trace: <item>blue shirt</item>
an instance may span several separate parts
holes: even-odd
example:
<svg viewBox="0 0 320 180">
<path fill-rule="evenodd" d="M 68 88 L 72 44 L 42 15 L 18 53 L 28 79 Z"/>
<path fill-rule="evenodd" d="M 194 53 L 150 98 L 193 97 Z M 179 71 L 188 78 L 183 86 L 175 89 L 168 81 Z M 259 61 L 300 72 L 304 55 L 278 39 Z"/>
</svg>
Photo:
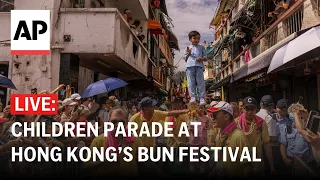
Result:
<svg viewBox="0 0 320 180">
<path fill-rule="evenodd" d="M 303 161 L 310 162 L 313 160 L 313 156 L 311 146 L 303 136 L 299 134 L 298 130 L 296 129 L 294 125 L 294 121 L 293 121 L 287 117 L 284 119 L 280 121 L 278 121 L 278 116 L 276 116 L 277 118 L 277 124 L 279 131 L 279 143 L 284 145 L 287 149 L 287 156 L 291 157 L 296 156 L 300 157 Z M 291 127 L 291 134 L 288 129 Z"/>
<path fill-rule="evenodd" d="M 201 57 L 202 58 L 207 58 L 206 51 L 204 47 L 200 45 L 189 45 L 189 49 L 191 49 L 191 54 L 187 60 L 186 66 L 187 68 L 190 67 L 198 66 L 203 68 L 204 70 L 204 66 L 203 62 L 197 62 L 197 58 Z M 184 59 L 185 59 L 188 53 L 187 49 L 186 47 L 184 55 Z"/>
</svg>

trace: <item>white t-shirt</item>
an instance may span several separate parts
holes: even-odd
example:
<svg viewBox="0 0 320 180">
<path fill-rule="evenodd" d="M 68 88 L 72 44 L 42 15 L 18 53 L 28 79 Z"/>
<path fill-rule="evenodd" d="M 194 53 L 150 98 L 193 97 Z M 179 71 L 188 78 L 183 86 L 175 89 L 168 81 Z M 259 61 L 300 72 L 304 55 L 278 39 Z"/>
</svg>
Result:
<svg viewBox="0 0 320 180">
<path fill-rule="evenodd" d="M 266 123 L 268 127 L 269 136 L 277 136 L 277 128 L 276 121 L 268 111 L 264 109 L 260 109 L 260 110 L 256 115 L 263 119 Z"/>
</svg>

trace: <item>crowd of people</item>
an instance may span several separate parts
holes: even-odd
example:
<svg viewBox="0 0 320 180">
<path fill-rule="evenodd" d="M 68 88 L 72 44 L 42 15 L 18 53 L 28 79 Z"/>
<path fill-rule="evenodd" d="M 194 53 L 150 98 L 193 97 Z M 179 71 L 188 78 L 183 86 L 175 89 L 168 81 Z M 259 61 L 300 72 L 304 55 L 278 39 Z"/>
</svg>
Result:
<svg viewBox="0 0 320 180">
<path fill-rule="evenodd" d="M 114 96 L 102 96 L 97 101 L 92 98 L 83 98 L 78 94 L 73 94 L 69 92 L 64 100 L 59 103 L 59 112 L 56 116 L 10 115 L 10 105 L 4 108 L 0 123 L 0 148 L 2 171 L 9 170 L 4 173 L 34 175 L 40 172 L 34 172 L 36 168 L 28 163 L 10 163 L 10 156 L 11 147 L 69 147 L 91 147 L 89 148 L 132 146 L 134 160 L 129 163 L 120 160 L 116 163 L 106 162 L 85 163 L 80 166 L 81 170 L 92 175 L 153 175 L 182 175 L 197 174 L 217 176 L 247 176 L 282 175 L 291 175 L 293 158 L 297 156 L 311 168 L 315 171 L 319 166 L 319 147 L 320 137 L 305 128 L 305 123 L 308 118 L 308 113 L 301 104 L 294 104 L 290 105 L 286 99 L 282 99 L 275 103 L 270 95 L 263 96 L 260 101 L 260 106 L 253 97 L 247 97 L 237 102 L 213 101 L 205 106 L 200 106 L 195 113 L 191 114 L 186 102 L 181 98 L 177 98 L 173 101 L 166 101 L 159 103 L 151 97 L 147 96 L 125 103 L 120 101 Z M 256 147 L 257 151 L 257 157 L 262 159 L 262 163 L 231 162 L 229 158 L 227 162 L 192 163 L 187 160 L 183 162 L 162 162 L 156 163 L 152 162 L 142 163 L 137 162 L 137 147 L 172 147 L 176 148 L 185 146 L 190 147 L 215 147 L 230 147 L 234 149 L 238 147 Z M 50 137 L 14 137 L 12 133 L 12 122 L 45 122 L 47 131 L 50 132 L 52 122 L 60 122 L 63 126 L 64 122 L 75 122 L 98 123 L 100 129 L 98 137 L 60 137 L 56 138 Z M 130 122 L 136 122 L 140 131 L 142 122 L 147 122 L 151 130 L 151 122 L 173 122 L 173 137 L 160 137 L 156 138 L 150 137 L 116 137 L 113 131 L 106 137 L 103 133 L 104 122 L 111 122 L 116 125 L 120 122 L 126 123 Z M 182 122 L 190 123 L 192 121 L 200 121 L 199 137 L 193 137 L 193 128 L 189 125 L 190 137 L 178 136 Z M 15 128 L 17 134 L 27 127 Z M 9 161 L 2 161 L 6 154 Z M 48 168 L 48 172 L 53 174 L 52 169 Z M 50 93 L 46 90 L 41 93 Z M 118 155 L 123 157 L 123 152 Z M 46 167 L 40 164 L 41 168 Z"/>
</svg>

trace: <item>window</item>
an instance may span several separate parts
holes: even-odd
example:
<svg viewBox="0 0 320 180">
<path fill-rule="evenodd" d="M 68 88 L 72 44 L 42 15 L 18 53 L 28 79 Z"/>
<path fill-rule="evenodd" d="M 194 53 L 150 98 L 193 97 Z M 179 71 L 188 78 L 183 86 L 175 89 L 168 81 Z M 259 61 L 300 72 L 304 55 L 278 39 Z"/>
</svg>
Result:
<svg viewBox="0 0 320 180">
<path fill-rule="evenodd" d="M 84 8 L 85 6 L 85 0 L 73 0 L 71 1 L 72 3 L 72 7 L 75 8 Z"/>
<path fill-rule="evenodd" d="M 14 0 L 6 0 L 4 1 L 0 1 L 0 12 L 11 12 L 9 11 L 14 10 Z"/>
</svg>

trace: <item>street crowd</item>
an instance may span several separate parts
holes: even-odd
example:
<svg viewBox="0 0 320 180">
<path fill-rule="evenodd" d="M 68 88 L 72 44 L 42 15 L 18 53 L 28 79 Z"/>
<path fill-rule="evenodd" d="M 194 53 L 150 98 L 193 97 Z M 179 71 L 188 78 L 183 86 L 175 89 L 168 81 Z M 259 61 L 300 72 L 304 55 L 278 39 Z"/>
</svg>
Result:
<svg viewBox="0 0 320 180">
<path fill-rule="evenodd" d="M 247 97 L 237 102 L 226 102 L 216 99 L 207 105 L 198 105 L 196 109 L 191 110 L 184 98 L 177 97 L 172 101 L 165 99 L 158 103 L 152 96 L 146 95 L 125 103 L 120 101 L 120 97 L 112 96 L 103 96 L 96 100 L 92 98 L 83 98 L 77 93 L 71 94 L 70 87 L 66 87 L 66 98 L 59 102 L 59 112 L 56 116 L 10 115 L 10 104 L 4 108 L 0 124 L 0 148 L 2 173 L 18 175 L 40 175 L 47 174 L 54 175 L 52 164 L 45 164 L 22 162 L 10 162 L 10 155 L 11 147 L 76 147 L 88 147 L 92 148 L 111 147 L 124 147 L 129 146 L 133 148 L 134 160 L 128 163 L 120 160 L 116 163 L 110 162 L 74 163 L 79 165 L 80 173 L 93 176 L 105 175 L 124 176 L 142 175 L 147 176 L 154 176 L 187 175 L 193 174 L 209 176 L 243 176 L 290 175 L 294 169 L 293 158 L 298 157 L 310 167 L 313 171 L 318 172 L 319 168 L 320 137 L 305 128 L 309 113 L 301 104 L 291 104 L 285 99 L 281 99 L 275 102 L 270 95 L 266 95 L 261 98 L 260 103 L 252 97 Z M 138 147 L 172 147 L 176 148 L 185 146 L 192 147 L 230 147 L 234 149 L 240 146 L 240 152 L 243 147 L 256 147 L 257 157 L 263 160 L 259 163 L 239 162 L 231 162 L 229 156 L 227 162 L 191 162 L 187 160 L 183 162 L 152 162 L 140 163 L 136 161 Z M 51 122 L 60 122 L 63 126 L 64 122 L 75 122 L 98 123 L 101 130 L 98 137 L 60 137 L 56 138 L 50 137 L 13 137 L 12 132 L 12 122 L 46 122 L 47 133 L 51 131 Z M 107 138 L 103 133 L 104 122 L 112 122 L 115 126 L 120 122 L 126 123 L 130 121 L 137 123 L 140 130 L 142 122 L 173 122 L 173 137 L 116 137 L 114 132 L 108 132 Z M 178 137 L 179 130 L 183 121 L 189 123 L 193 121 L 201 122 L 198 138 L 193 136 L 187 137 Z M 43 91 L 39 93 L 55 93 L 64 86 L 60 85 L 54 92 Z M 15 128 L 15 132 L 22 132 L 25 127 Z M 193 128 L 189 125 L 189 131 L 193 132 Z M 42 171 L 37 170 L 38 166 Z M 123 153 L 118 154 L 122 157 Z"/>
</svg>

